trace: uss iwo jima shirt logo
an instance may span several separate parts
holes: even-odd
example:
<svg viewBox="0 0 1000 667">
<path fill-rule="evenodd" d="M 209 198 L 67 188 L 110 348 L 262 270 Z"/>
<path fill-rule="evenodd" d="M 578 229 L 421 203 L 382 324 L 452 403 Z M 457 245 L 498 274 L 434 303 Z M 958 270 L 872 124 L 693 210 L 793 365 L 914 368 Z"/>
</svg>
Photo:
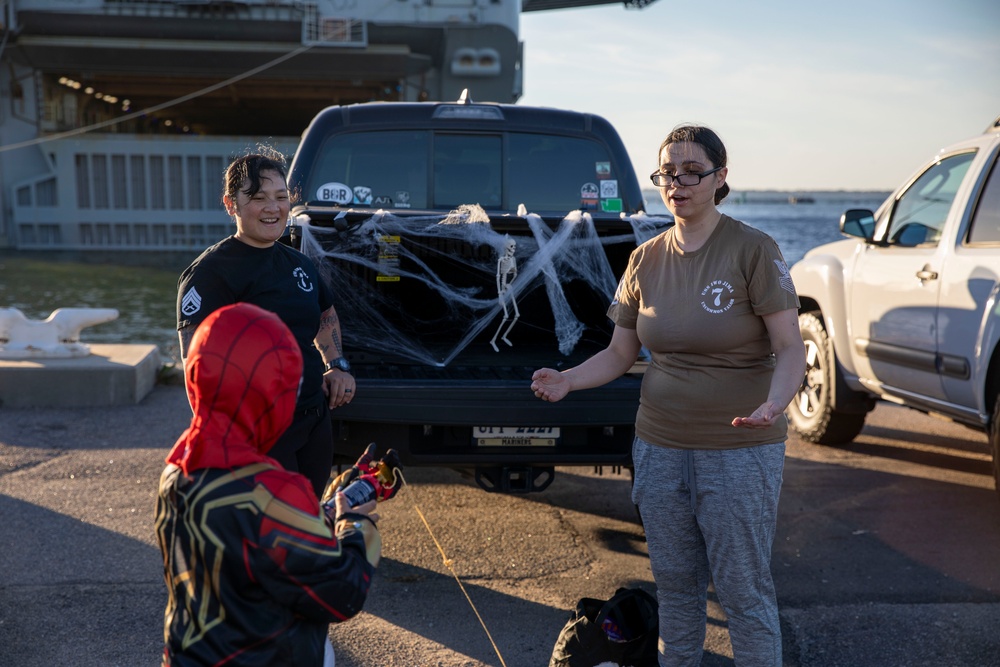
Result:
<svg viewBox="0 0 1000 667">
<path fill-rule="evenodd" d="M 732 285 L 728 282 L 720 279 L 711 281 L 701 292 L 702 299 L 701 304 L 702 308 L 710 313 L 716 314 L 720 314 L 730 309 L 735 302 L 733 297 L 734 289 Z"/>
</svg>

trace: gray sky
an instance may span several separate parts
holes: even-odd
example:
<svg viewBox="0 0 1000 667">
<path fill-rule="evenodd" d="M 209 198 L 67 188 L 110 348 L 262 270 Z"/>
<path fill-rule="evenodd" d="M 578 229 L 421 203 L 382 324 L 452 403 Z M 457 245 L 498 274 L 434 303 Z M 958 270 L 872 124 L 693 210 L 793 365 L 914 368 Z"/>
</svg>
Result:
<svg viewBox="0 0 1000 667">
<path fill-rule="evenodd" d="M 661 0 L 644 10 L 625 10 L 622 5 L 521 14 L 520 35 L 525 45 L 524 94 L 519 103 L 591 111 L 611 120 L 622 136 L 641 179 L 655 168 L 659 143 L 672 127 L 688 121 L 707 125 L 719 132 L 730 154 L 730 185 L 736 189 L 893 189 L 940 148 L 983 131 L 1000 113 L 1000 3 L 995 0 L 840 0 L 836 2 L 717 0 L 708 3 Z"/>
</svg>

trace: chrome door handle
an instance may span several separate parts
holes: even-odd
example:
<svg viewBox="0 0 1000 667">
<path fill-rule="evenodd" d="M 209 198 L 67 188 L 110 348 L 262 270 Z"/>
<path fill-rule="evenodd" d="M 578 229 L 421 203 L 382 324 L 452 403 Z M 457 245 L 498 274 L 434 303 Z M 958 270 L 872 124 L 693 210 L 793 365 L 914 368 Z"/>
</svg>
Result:
<svg viewBox="0 0 1000 667">
<path fill-rule="evenodd" d="M 938 273 L 930 268 L 929 263 L 916 273 L 916 277 L 922 282 L 932 280 L 936 280 L 938 277 Z"/>
</svg>

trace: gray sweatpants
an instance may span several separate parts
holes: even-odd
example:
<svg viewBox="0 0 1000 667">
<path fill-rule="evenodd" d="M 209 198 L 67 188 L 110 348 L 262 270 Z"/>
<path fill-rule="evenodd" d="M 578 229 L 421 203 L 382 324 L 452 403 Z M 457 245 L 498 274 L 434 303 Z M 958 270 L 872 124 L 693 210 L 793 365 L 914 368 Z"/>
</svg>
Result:
<svg viewBox="0 0 1000 667">
<path fill-rule="evenodd" d="M 710 580 L 726 613 L 736 666 L 745 667 L 780 667 L 782 662 L 780 624 L 770 565 L 785 452 L 785 442 L 728 450 L 685 450 L 656 446 L 636 437 L 633 445 L 634 481 L 632 498 L 642 516 L 659 604 L 659 667 L 697 667 L 701 661 L 706 631 L 707 588 Z"/>
</svg>

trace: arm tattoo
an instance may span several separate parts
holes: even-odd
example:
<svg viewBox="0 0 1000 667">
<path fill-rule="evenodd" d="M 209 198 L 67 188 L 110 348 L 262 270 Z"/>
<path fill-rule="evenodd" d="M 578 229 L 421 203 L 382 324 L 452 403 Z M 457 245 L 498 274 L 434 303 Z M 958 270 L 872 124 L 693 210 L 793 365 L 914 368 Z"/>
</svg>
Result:
<svg viewBox="0 0 1000 667">
<path fill-rule="evenodd" d="M 320 327 L 336 327 L 339 323 L 339 319 L 335 310 L 331 306 L 328 310 L 321 314 Z"/>
<path fill-rule="evenodd" d="M 319 331 L 324 332 L 329 331 L 330 339 L 337 353 L 337 357 L 343 356 L 343 352 L 339 320 L 335 309 L 331 307 L 321 315 Z M 325 359 L 330 347 L 327 343 L 317 340 L 317 346 Z"/>
</svg>

